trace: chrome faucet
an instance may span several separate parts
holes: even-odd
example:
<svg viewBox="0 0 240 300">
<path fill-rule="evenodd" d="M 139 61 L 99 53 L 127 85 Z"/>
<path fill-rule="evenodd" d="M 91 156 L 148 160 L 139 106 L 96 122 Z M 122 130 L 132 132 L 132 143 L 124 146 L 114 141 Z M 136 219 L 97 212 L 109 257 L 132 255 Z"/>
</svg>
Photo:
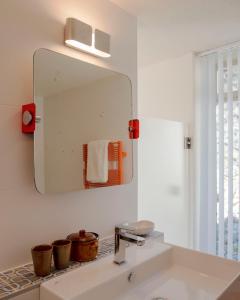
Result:
<svg viewBox="0 0 240 300">
<path fill-rule="evenodd" d="M 145 242 L 145 239 L 136 235 L 130 233 L 133 232 L 133 228 L 130 226 L 123 224 L 120 225 L 115 226 L 115 251 L 114 262 L 117 264 L 121 264 L 125 262 L 126 254 L 126 248 L 128 243 L 134 243 L 138 245 L 136 246 L 143 246 Z"/>
</svg>

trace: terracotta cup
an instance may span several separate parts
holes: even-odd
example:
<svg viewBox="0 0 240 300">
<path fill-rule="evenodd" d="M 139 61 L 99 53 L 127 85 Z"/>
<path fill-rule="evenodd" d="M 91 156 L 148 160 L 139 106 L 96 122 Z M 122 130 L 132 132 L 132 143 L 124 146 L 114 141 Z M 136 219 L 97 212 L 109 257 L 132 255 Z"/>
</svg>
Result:
<svg viewBox="0 0 240 300">
<path fill-rule="evenodd" d="M 62 239 L 64 240 L 57 240 L 52 243 L 53 247 L 53 256 L 55 267 L 55 268 L 59 270 L 64 269 L 68 267 L 70 262 L 71 246 L 72 242 L 71 241 L 67 239 Z"/>
<path fill-rule="evenodd" d="M 41 277 L 49 275 L 51 272 L 52 253 L 53 249 L 52 245 L 40 245 L 33 247 L 31 250 L 34 268 L 34 271 L 37 276 L 41 276 Z"/>
</svg>

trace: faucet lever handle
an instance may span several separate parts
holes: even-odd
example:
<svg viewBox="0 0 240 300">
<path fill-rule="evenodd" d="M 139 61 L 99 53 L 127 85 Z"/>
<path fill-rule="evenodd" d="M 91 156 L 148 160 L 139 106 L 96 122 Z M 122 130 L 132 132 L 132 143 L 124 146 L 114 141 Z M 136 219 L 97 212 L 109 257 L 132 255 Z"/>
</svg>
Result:
<svg viewBox="0 0 240 300">
<path fill-rule="evenodd" d="M 125 232 L 127 233 L 124 233 L 124 236 L 127 238 L 134 240 L 138 241 L 136 242 L 140 244 L 145 242 L 145 238 L 135 235 L 134 235 L 130 233 Z"/>
</svg>

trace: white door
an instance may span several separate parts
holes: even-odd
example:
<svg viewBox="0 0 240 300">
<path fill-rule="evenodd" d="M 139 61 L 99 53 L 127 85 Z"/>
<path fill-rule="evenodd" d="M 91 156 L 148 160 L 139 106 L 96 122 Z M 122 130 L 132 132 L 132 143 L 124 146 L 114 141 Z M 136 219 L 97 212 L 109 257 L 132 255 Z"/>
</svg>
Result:
<svg viewBox="0 0 240 300">
<path fill-rule="evenodd" d="M 187 172 L 188 166 L 188 154 L 190 150 L 184 149 L 184 137 L 186 134 L 186 127 L 183 123 L 154 118 L 140 118 L 140 125 L 139 154 L 139 200 L 138 211 L 139 219 L 146 219 L 151 220 L 156 224 L 156 229 L 164 233 L 166 242 L 186 247 L 190 247 L 190 228 L 189 215 L 190 211 L 187 182 L 188 176 Z"/>
</svg>

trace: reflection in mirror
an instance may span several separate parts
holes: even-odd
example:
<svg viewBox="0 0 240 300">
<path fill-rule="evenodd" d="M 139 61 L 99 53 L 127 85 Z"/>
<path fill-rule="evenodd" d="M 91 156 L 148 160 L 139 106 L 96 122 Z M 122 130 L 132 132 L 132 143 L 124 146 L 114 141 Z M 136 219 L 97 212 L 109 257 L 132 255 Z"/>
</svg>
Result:
<svg viewBox="0 0 240 300">
<path fill-rule="evenodd" d="M 127 76 L 48 50 L 40 49 L 34 54 L 34 101 L 36 105 L 36 113 L 40 120 L 36 125 L 34 136 L 34 154 L 35 180 L 38 191 L 42 193 L 55 193 L 130 183 L 132 176 L 132 142 L 129 138 L 128 123 L 132 116 L 132 106 L 131 83 Z"/>
</svg>

